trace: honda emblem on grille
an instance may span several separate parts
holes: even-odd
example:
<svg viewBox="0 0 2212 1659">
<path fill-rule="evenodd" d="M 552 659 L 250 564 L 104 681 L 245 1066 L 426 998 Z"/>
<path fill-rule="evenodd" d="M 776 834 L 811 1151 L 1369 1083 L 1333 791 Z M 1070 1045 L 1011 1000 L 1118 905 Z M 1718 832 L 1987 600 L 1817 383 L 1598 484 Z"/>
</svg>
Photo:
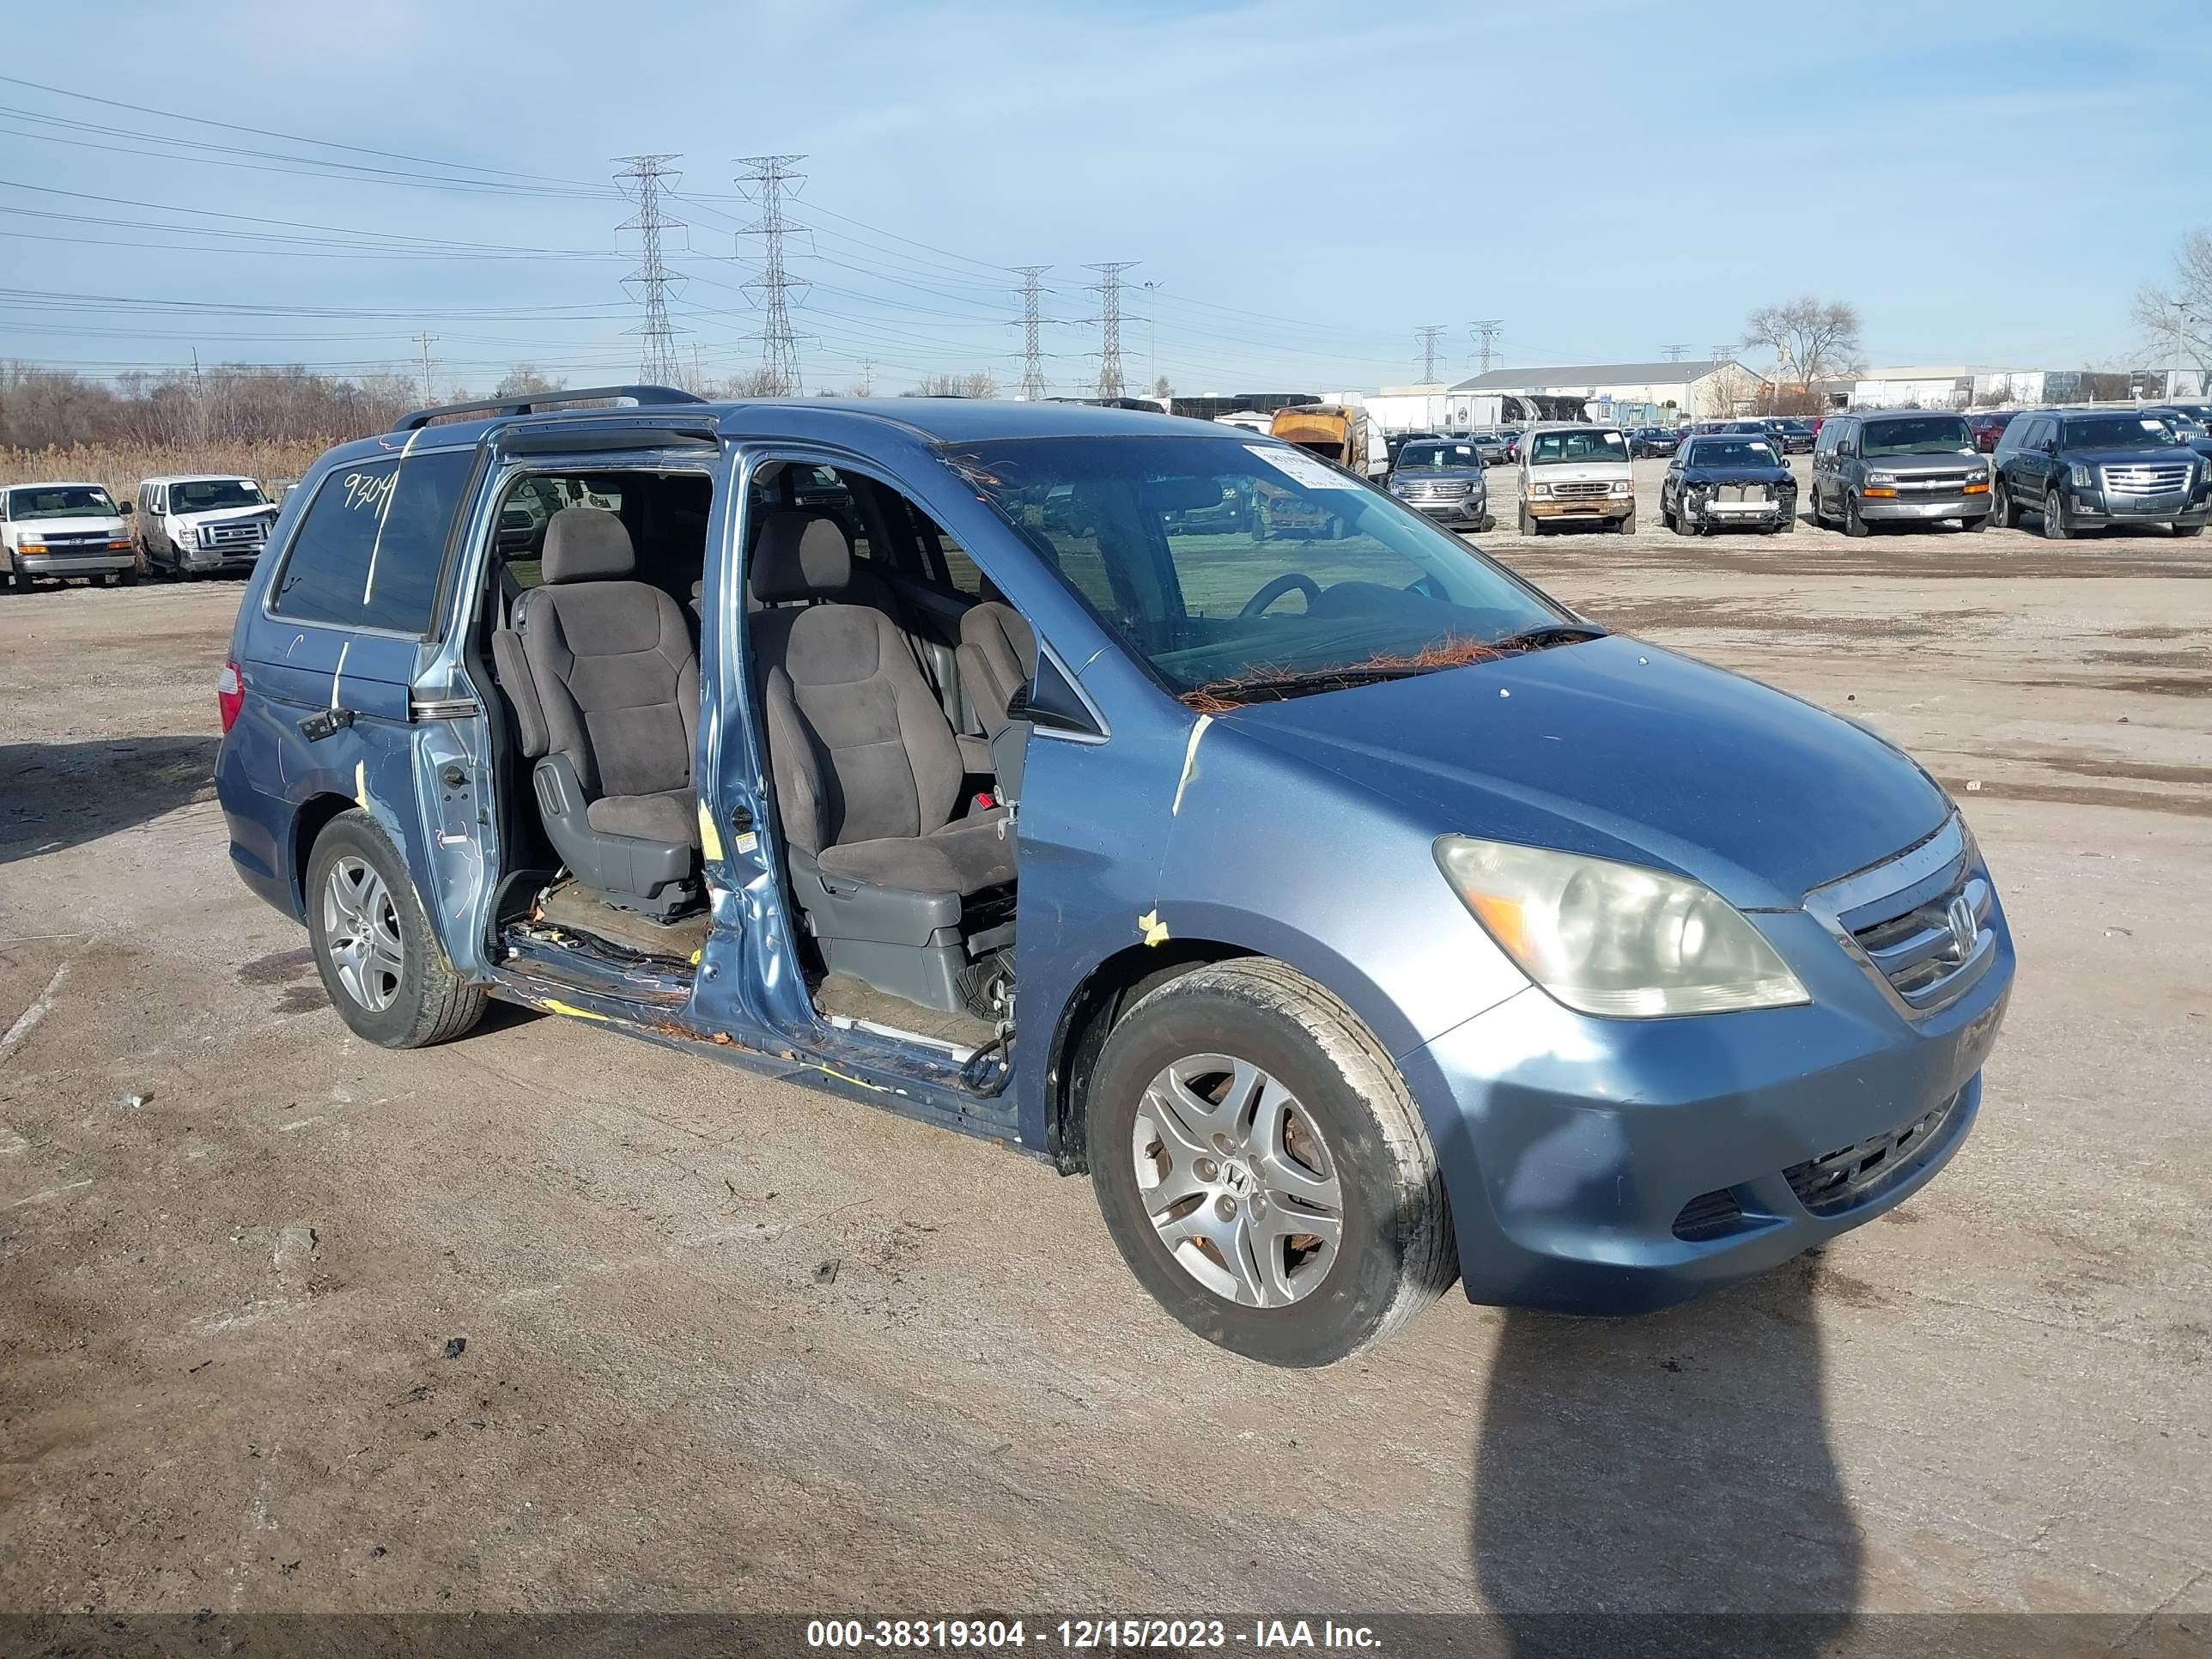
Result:
<svg viewBox="0 0 2212 1659">
<path fill-rule="evenodd" d="M 1978 939 L 1979 923 L 1969 895 L 1962 892 L 1953 899 L 1947 908 L 1946 918 L 1954 958 L 1963 962 L 1971 953 Z"/>
</svg>

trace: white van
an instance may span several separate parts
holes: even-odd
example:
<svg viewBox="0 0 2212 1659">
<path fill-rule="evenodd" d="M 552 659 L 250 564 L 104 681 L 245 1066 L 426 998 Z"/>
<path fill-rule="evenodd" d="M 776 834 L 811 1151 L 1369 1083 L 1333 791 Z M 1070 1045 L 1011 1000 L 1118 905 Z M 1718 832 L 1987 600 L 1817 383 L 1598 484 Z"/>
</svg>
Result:
<svg viewBox="0 0 2212 1659">
<path fill-rule="evenodd" d="M 97 578 L 110 586 L 130 580 L 136 568 L 136 556 L 125 519 L 128 506 L 118 507 L 101 484 L 87 482 L 56 482 L 0 487 L 0 572 L 4 572 L 8 586 L 18 592 L 29 589 L 37 576 Z"/>
<path fill-rule="evenodd" d="M 185 576 L 253 567 L 265 544 L 278 505 L 255 479 L 237 475 L 191 475 L 151 478 L 142 482 L 138 494 L 139 543 L 149 565 Z"/>
<path fill-rule="evenodd" d="M 1624 534 L 1633 534 L 1636 526 L 1633 473 L 1627 436 L 1620 427 L 1593 424 L 1540 426 L 1525 434 L 1519 442 L 1520 532 L 1534 536 L 1555 525 L 1604 522 Z"/>
</svg>

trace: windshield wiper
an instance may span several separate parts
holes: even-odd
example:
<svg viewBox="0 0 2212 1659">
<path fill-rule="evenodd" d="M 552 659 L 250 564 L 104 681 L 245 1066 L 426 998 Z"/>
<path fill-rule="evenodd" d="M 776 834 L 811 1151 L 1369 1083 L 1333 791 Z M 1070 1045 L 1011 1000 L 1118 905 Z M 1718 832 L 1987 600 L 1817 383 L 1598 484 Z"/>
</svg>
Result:
<svg viewBox="0 0 2212 1659">
<path fill-rule="evenodd" d="M 1592 625 L 1579 623 L 1552 623 L 1529 629 L 1502 638 L 1492 643 L 1500 651 L 1528 651 L 1607 637 L 1607 630 Z"/>
<path fill-rule="evenodd" d="M 1376 683 L 1434 671 L 1425 666 L 1412 665 L 1353 665 L 1260 676 L 1243 677 L 1211 683 L 1183 694 L 1185 699 L 1203 698 L 1233 702 L 1291 695 L 1307 690 L 1335 689 Z"/>
</svg>

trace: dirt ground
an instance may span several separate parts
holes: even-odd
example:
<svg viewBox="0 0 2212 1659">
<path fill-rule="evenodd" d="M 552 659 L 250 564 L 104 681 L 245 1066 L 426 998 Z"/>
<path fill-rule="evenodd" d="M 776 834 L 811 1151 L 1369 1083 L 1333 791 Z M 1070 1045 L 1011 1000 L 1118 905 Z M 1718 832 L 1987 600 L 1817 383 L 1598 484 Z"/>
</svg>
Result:
<svg viewBox="0 0 2212 1659">
<path fill-rule="evenodd" d="M 239 590 L 229 583 L 0 597 L 0 1610 L 710 1609 L 1218 1613 L 1638 1607 L 2150 1613 L 2212 1609 L 2212 542 L 2142 536 L 2054 545 L 2022 532 L 1682 541 L 1659 532 L 1649 481 L 1644 534 L 1481 541 L 1598 619 L 1762 678 L 1895 735 L 1957 793 L 1996 869 L 2021 943 L 2021 978 L 1976 1134 L 1928 1191 L 1820 1255 L 1680 1310 L 1628 1322 L 1571 1322 L 1442 1304 L 1382 1353 L 1318 1375 L 1266 1371 L 1190 1339 L 1144 1298 L 1109 1247 L 1087 1186 L 1003 1150 L 564 1022 L 503 1013 L 454 1046 L 393 1054 L 352 1040 L 323 1000 L 299 932 L 233 878 L 208 777 L 217 727 L 212 684 Z"/>
</svg>

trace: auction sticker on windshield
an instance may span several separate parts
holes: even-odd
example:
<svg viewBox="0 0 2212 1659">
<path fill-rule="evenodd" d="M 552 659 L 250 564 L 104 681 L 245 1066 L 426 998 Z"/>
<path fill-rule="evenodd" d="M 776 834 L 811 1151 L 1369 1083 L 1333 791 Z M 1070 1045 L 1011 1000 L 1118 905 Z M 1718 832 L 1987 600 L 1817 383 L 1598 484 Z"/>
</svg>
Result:
<svg viewBox="0 0 2212 1659">
<path fill-rule="evenodd" d="M 1248 451 L 1295 481 L 1310 488 L 1352 489 L 1362 488 L 1359 481 L 1333 469 L 1314 457 L 1298 450 L 1247 445 Z"/>
</svg>

